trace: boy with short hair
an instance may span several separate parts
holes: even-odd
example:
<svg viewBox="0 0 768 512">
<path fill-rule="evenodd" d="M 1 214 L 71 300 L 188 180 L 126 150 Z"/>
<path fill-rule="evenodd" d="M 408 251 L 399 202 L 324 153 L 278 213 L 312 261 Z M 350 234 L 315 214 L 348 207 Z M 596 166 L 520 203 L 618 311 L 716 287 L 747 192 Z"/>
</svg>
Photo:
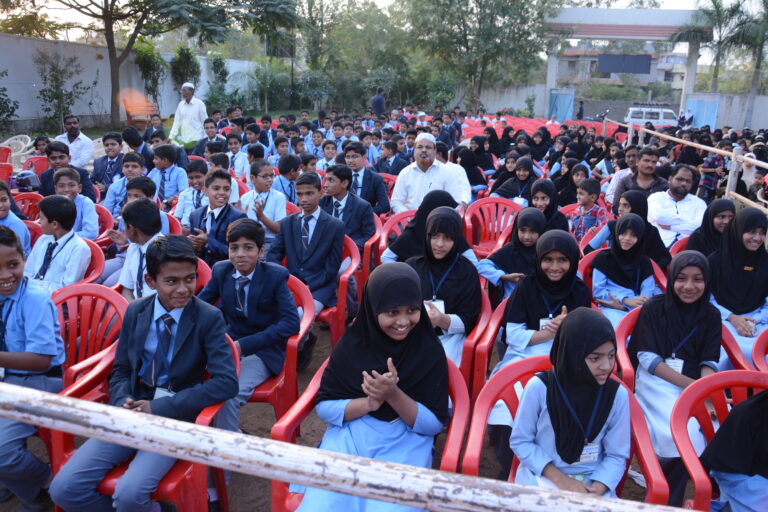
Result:
<svg viewBox="0 0 768 512">
<path fill-rule="evenodd" d="M 115 219 L 119 218 L 122 207 L 126 201 L 126 187 L 129 181 L 134 178 L 142 175 L 145 170 L 145 163 L 142 156 L 134 151 L 123 156 L 122 169 L 122 177 L 113 183 L 107 190 L 107 194 L 101 204 L 108 209 Z"/>
<path fill-rule="evenodd" d="M 149 244 L 161 235 L 161 214 L 156 205 L 150 199 L 142 198 L 126 204 L 123 210 L 122 216 L 125 227 L 125 234 L 130 242 L 118 282 L 122 287 L 122 295 L 129 302 L 139 298 L 153 294 L 154 290 L 150 288 L 144 278 L 146 267 L 145 257 Z"/>
<path fill-rule="evenodd" d="M 343 136 L 344 127 L 342 123 L 337 121 L 332 124 L 332 139 L 335 143 L 337 148 L 337 152 L 342 152 L 342 144 L 345 140 Z"/>
<path fill-rule="evenodd" d="M 233 169 L 236 177 L 238 179 L 247 174 L 248 164 L 246 155 L 240 151 L 241 145 L 241 140 L 238 135 L 231 133 L 227 136 L 227 144 L 229 151 L 226 153 L 229 158 L 229 168 Z"/>
<path fill-rule="evenodd" d="M 231 184 L 231 189 L 229 203 L 234 205 L 238 202 L 240 195 L 238 186 L 235 178 L 231 177 L 230 168 L 230 163 L 231 161 L 228 155 L 223 153 L 218 153 L 210 155 L 208 169 L 209 171 L 220 170 L 230 174 Z M 204 198 L 203 203 L 203 207 L 208 203 Z"/>
<path fill-rule="evenodd" d="M 188 187 L 186 170 L 174 164 L 176 153 L 176 147 L 167 144 L 156 147 L 153 161 L 154 167 L 147 176 L 154 181 L 158 190 L 158 197 L 164 205 L 166 209 L 170 209 L 172 201 L 177 197 L 180 192 Z"/>
<path fill-rule="evenodd" d="M 154 153 L 148 141 L 144 141 L 138 131 L 135 127 L 127 127 L 122 132 L 122 138 L 129 147 L 131 151 L 139 153 L 144 159 L 148 166 L 153 161 Z"/>
<path fill-rule="evenodd" d="M 92 176 L 91 177 L 93 185 L 98 188 L 102 198 L 110 186 L 122 176 L 122 148 L 123 140 L 120 134 L 115 132 L 109 132 L 102 137 L 102 143 L 105 151 L 105 155 L 94 160 Z"/>
<path fill-rule="evenodd" d="M 319 159 L 323 157 L 323 152 L 322 148 L 323 140 L 323 132 L 320 130 L 315 130 L 311 135 L 309 141 L 305 143 L 305 151 L 314 155 Z"/>
<path fill-rule="evenodd" d="M 58 141 L 53 141 L 47 146 L 45 151 L 50 168 L 40 174 L 40 195 L 47 196 L 56 194 L 53 179 L 54 173 L 58 170 L 67 167 L 74 168 L 80 175 L 80 182 L 82 186 L 82 193 L 94 202 L 95 200 L 95 192 L 89 174 L 86 170 L 70 166 L 71 159 L 69 148 L 65 143 Z"/>
<path fill-rule="evenodd" d="M 189 215 L 196 209 L 207 204 L 207 198 L 203 191 L 205 177 L 208 171 L 208 167 L 204 161 L 195 160 L 190 163 L 187 172 L 189 187 L 183 191 L 179 196 L 174 215 L 180 222 L 184 230 L 188 233 L 189 229 Z"/>
<path fill-rule="evenodd" d="M 288 338 L 299 331 L 299 320 L 293 297 L 287 285 L 289 271 L 280 265 L 262 261 L 264 240 L 264 228 L 258 222 L 247 218 L 234 221 L 227 229 L 228 259 L 217 263 L 213 266 L 211 279 L 200 293 L 198 298 L 211 304 L 218 304 L 227 325 L 227 332 L 234 341 L 241 356 L 238 395 L 224 404 L 214 421 L 216 427 L 235 432 L 239 430 L 239 412 L 241 407 L 249 401 L 254 389 L 270 377 L 280 373 L 285 363 L 286 346 Z"/>
<path fill-rule="evenodd" d="M 274 139 L 277 137 L 276 130 L 271 128 L 272 120 L 271 116 L 265 114 L 260 118 L 261 130 L 259 137 L 259 141 L 266 149 L 265 154 L 271 154 L 274 150 Z"/>
<path fill-rule="evenodd" d="M 41 281 L 51 292 L 82 280 L 91 260 L 90 247 L 72 230 L 77 216 L 77 208 L 72 200 L 63 196 L 56 195 L 47 197 L 38 202 L 41 228 L 44 234 L 38 239 L 29 256 L 24 271 L 25 277 Z"/>
<path fill-rule="evenodd" d="M 363 146 L 360 142 L 349 142 L 346 146 L 344 155 L 346 164 L 352 171 L 352 179 L 349 192 L 367 201 L 371 204 L 374 213 L 378 215 L 382 213 L 387 213 L 390 209 L 390 204 L 387 192 L 387 187 L 382 178 L 370 167 L 365 167 L 365 150 Z"/>
<path fill-rule="evenodd" d="M 95 240 L 99 234 L 98 216 L 94 204 L 91 200 L 80 193 L 82 189 L 79 179 L 80 179 L 79 173 L 71 168 L 64 168 L 57 171 L 54 175 L 54 183 L 56 194 L 67 197 L 75 203 L 77 210 L 76 220 L 73 229 L 80 237 Z"/>
<path fill-rule="evenodd" d="M 249 218 L 258 222 L 265 228 L 264 252 L 267 252 L 279 228 L 279 223 L 286 215 L 286 198 L 284 194 L 272 188 L 275 178 L 274 169 L 266 159 L 258 159 L 251 164 L 250 174 L 252 190 L 242 196 L 238 205 L 239 210 L 244 211 Z"/>
<path fill-rule="evenodd" d="M 163 129 L 162 119 L 160 115 L 156 113 L 152 113 L 150 117 L 149 125 L 146 129 L 144 133 L 142 138 L 145 142 L 149 142 L 151 140 L 151 136 L 156 132 Z"/>
<path fill-rule="evenodd" d="M 287 138 L 283 136 L 279 136 L 274 139 L 274 144 L 276 153 L 269 157 L 268 159 L 272 165 L 276 167 L 280 159 L 284 155 L 289 154 L 289 142 Z"/>
<path fill-rule="evenodd" d="M 329 166 L 334 165 L 335 160 L 337 153 L 337 146 L 335 142 L 331 140 L 324 140 L 321 145 L 322 149 L 323 157 L 319 160 L 316 167 L 321 170 L 325 171 Z"/>
<path fill-rule="evenodd" d="M 227 400 L 237 395 L 238 383 L 232 352 L 226 340 L 224 318 L 219 310 L 194 296 L 198 260 L 190 242 L 182 236 L 170 235 L 158 238 L 147 247 L 145 281 L 157 293 L 135 301 L 128 306 L 122 325 L 109 384 L 110 404 L 117 407 L 184 421 L 193 421 L 204 408 Z M 88 439 L 73 455 L 61 469 L 52 482 L 50 492 L 54 502 L 67 512 L 83 512 L 157 510 L 159 506 L 151 502 L 151 496 L 164 476 L 176 462 L 174 458 L 121 446 L 95 439 Z M 113 496 L 100 495 L 98 488 L 105 475 L 116 466 L 133 456 L 126 471 L 119 479 Z"/>
<path fill-rule="evenodd" d="M 755 202 L 759 202 L 758 193 L 764 186 L 764 181 L 766 174 L 766 170 L 762 168 L 756 168 L 754 174 L 753 183 L 749 185 L 748 194 L 748 198 Z"/>
<path fill-rule="evenodd" d="M 204 156 L 206 144 L 210 142 L 224 141 L 224 138 L 218 134 L 216 122 L 213 118 L 208 118 L 204 120 L 203 125 L 205 135 L 206 136 L 199 140 L 192 152 L 193 155 L 198 156 Z"/>
<path fill-rule="evenodd" d="M 304 152 L 299 154 L 302 163 L 301 166 L 301 173 L 312 172 L 317 172 L 317 158 L 315 155 L 308 153 Z"/>
<path fill-rule="evenodd" d="M 349 188 L 352 182 L 352 171 L 347 165 L 333 165 L 327 169 L 325 179 L 325 195 L 320 201 L 320 206 L 326 213 L 341 220 L 345 225 L 345 234 L 353 240 L 362 255 L 364 245 L 377 230 L 373 219 L 374 214 L 370 203 L 350 193 Z"/>
<path fill-rule="evenodd" d="M 55 393 L 62 390 L 62 365 L 66 358 L 64 346 L 60 333 L 57 308 L 50 298 L 50 291 L 39 281 L 25 279 L 24 251 L 18 237 L 9 227 L 0 226 L 0 271 L 3 275 L 3 284 L 0 288 L 3 307 L 3 339 L 0 354 L 0 369 L 5 383 Z M 20 510 L 36 511 L 49 510 L 53 505 L 46 489 L 51 478 L 50 466 L 38 459 L 26 446 L 27 439 L 37 432 L 38 426 L 0 418 L 0 485 L 18 497 L 22 503 Z M 63 198 L 52 196 L 54 200 Z"/>
<path fill-rule="evenodd" d="M 591 178 L 583 181 L 577 186 L 577 200 L 579 207 L 570 219 L 570 228 L 573 235 L 579 243 L 588 232 L 593 232 L 609 221 L 608 213 L 604 208 L 597 204 L 597 200 L 600 194 L 600 183 L 596 180 Z"/>
<path fill-rule="evenodd" d="M 229 199 L 231 191 L 231 177 L 226 171 L 216 170 L 208 173 L 205 179 L 205 191 L 209 204 L 193 211 L 190 215 L 190 228 L 191 233 L 187 235 L 200 257 L 210 266 L 217 262 L 227 258 L 226 229 L 231 222 L 240 218 L 244 218 L 245 214 L 233 208 L 229 203 Z"/>
<path fill-rule="evenodd" d="M 29 229 L 23 221 L 12 211 L 13 197 L 8 185 L 4 181 L 0 181 L 0 226 L 5 226 L 13 230 L 19 238 L 23 248 L 25 258 L 31 253 L 31 237 Z"/>
<path fill-rule="evenodd" d="M 243 154 L 247 155 L 248 148 L 252 145 L 257 145 L 261 146 L 261 143 L 259 142 L 259 138 L 261 131 L 258 125 L 254 122 L 246 125 L 245 129 L 245 133 L 246 143 L 242 146 L 240 150 Z"/>
<path fill-rule="evenodd" d="M 291 152 L 294 154 L 299 155 L 305 151 L 305 142 L 303 138 L 299 137 L 293 137 L 290 141 L 291 148 Z"/>
<path fill-rule="evenodd" d="M 342 137 L 343 141 L 348 140 L 354 141 L 356 142 L 360 140 L 354 135 L 354 126 L 351 122 L 344 125 L 343 131 L 343 135 Z"/>
<path fill-rule="evenodd" d="M 295 186 L 295 182 L 299 177 L 302 163 L 301 158 L 296 155 L 287 154 L 281 157 L 277 165 L 279 175 L 273 184 L 273 189 L 282 192 L 286 199 L 294 204 L 297 204 L 297 199 Z"/>
</svg>

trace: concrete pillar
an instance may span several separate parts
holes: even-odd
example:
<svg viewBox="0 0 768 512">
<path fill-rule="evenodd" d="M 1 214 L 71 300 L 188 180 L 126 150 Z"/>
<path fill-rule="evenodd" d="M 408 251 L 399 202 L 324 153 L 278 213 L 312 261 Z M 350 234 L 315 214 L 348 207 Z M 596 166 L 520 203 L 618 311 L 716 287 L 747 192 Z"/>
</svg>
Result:
<svg viewBox="0 0 768 512">
<path fill-rule="evenodd" d="M 558 47 L 552 49 L 547 52 L 547 66 L 545 92 L 545 116 L 548 120 L 551 114 L 549 111 L 550 109 L 550 104 L 551 90 L 557 87 L 558 56 L 559 50 L 559 44 Z"/>
<path fill-rule="evenodd" d="M 700 42 L 690 42 L 688 52 L 686 64 L 686 68 L 680 102 L 680 109 L 685 111 L 687 98 L 695 89 L 697 66 L 698 56 L 699 58 Z"/>
</svg>

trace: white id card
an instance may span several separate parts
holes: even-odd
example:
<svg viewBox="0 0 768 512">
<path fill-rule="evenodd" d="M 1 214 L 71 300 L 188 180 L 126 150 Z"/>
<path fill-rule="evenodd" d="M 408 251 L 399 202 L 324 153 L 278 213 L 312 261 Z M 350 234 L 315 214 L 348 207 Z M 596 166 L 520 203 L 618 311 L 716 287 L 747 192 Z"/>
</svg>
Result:
<svg viewBox="0 0 768 512">
<path fill-rule="evenodd" d="M 431 302 L 440 313 L 445 314 L 445 310 L 444 301 L 442 300 L 433 300 L 429 301 L 425 301 L 425 307 L 429 308 L 426 305 L 427 302 Z"/>
<path fill-rule="evenodd" d="M 599 456 L 600 448 L 597 443 L 591 443 L 585 445 L 579 460 L 580 463 L 592 463 L 597 461 Z"/>
<path fill-rule="evenodd" d="M 665 364 L 673 370 L 678 373 L 682 373 L 683 366 L 684 360 L 677 358 L 671 357 L 664 360 Z"/>
<path fill-rule="evenodd" d="M 552 320 L 552 318 L 548 317 L 544 317 L 546 318 L 541 318 L 539 321 L 539 330 L 545 330 L 547 326 Z"/>
<path fill-rule="evenodd" d="M 155 393 L 153 399 L 156 399 L 166 397 L 171 397 L 175 395 L 175 391 L 174 393 L 166 388 L 158 387 L 155 389 Z"/>
</svg>

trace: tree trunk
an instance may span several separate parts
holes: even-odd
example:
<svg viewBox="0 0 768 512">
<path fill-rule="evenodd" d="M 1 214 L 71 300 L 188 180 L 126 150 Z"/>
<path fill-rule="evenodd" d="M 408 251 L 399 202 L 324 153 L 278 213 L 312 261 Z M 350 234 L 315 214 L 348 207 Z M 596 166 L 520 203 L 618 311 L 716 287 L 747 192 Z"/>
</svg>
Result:
<svg viewBox="0 0 768 512">
<path fill-rule="evenodd" d="M 717 49 L 714 62 L 712 83 L 711 84 L 711 93 L 718 93 L 719 71 L 720 73 L 721 57 L 722 55 L 720 50 Z"/>
<path fill-rule="evenodd" d="M 751 86 L 745 110 L 744 127 L 752 127 L 752 122 L 756 98 L 760 83 L 762 65 L 763 53 L 762 44 L 755 50 L 755 65 L 751 82 Z"/>
<path fill-rule="evenodd" d="M 120 108 L 119 101 L 120 84 L 119 71 L 121 63 L 117 54 L 117 50 L 114 37 L 114 33 L 112 23 L 105 19 L 105 38 L 107 45 L 109 63 L 110 79 L 110 120 L 111 126 L 115 127 L 120 125 Z"/>
</svg>

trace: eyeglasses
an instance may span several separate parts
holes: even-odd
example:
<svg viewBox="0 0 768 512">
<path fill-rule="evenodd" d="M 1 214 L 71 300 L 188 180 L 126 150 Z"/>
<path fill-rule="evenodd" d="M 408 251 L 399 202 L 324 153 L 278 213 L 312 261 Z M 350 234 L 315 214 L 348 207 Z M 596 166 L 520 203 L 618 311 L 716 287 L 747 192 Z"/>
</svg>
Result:
<svg viewBox="0 0 768 512">
<path fill-rule="evenodd" d="M 261 175 L 260 174 L 256 177 L 266 180 L 272 180 L 275 178 L 275 174 Z"/>
</svg>

